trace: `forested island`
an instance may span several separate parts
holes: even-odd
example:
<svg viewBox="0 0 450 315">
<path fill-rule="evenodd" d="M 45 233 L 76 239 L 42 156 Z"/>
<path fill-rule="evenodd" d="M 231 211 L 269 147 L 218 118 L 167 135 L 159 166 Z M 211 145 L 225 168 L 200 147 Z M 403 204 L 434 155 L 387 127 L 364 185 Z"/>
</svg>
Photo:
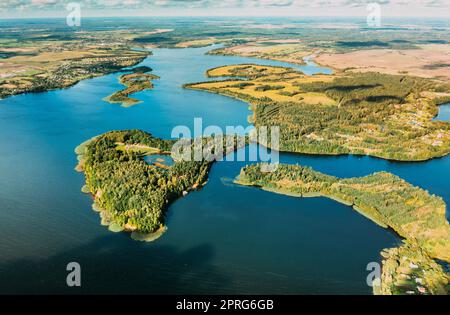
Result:
<svg viewBox="0 0 450 315">
<path fill-rule="evenodd" d="M 289 165 L 281 164 L 275 172 L 262 172 L 260 163 L 244 167 L 235 182 L 239 184 L 258 187 L 272 192 L 300 197 L 312 197 L 323 196 L 352 207 L 357 211 L 381 226 L 391 229 L 404 239 L 404 244 L 397 248 L 384 250 L 381 254 L 384 258 L 381 285 L 374 286 L 374 292 L 382 294 L 447 294 L 450 289 L 447 277 L 443 269 L 434 259 L 450 262 L 450 226 L 445 216 L 446 206 L 442 198 L 430 194 L 425 190 L 415 187 L 391 173 L 381 172 L 363 177 L 342 179 L 317 172 L 310 168 L 297 165 Z"/>
<path fill-rule="evenodd" d="M 166 229 L 164 222 L 165 212 L 168 206 L 176 199 L 186 194 L 190 191 L 201 188 L 207 180 L 211 162 L 204 160 L 199 162 L 175 160 L 171 166 L 160 163 L 148 163 L 144 160 L 145 156 L 156 154 L 170 155 L 174 140 L 162 140 L 142 131 L 136 130 L 128 131 L 113 131 L 89 140 L 76 148 L 79 163 L 76 169 L 85 174 L 86 184 L 83 188 L 83 192 L 90 193 L 94 198 L 93 209 L 101 213 L 102 224 L 109 226 L 109 230 L 131 232 L 134 239 L 150 241 L 160 236 Z"/>
<path fill-rule="evenodd" d="M 126 88 L 122 90 L 118 91 L 107 97 L 104 100 L 110 103 L 121 103 L 123 107 L 130 107 L 137 104 L 142 101 L 129 97 L 129 95 L 145 90 L 152 89 L 153 85 L 152 80 L 159 79 L 159 77 L 153 74 L 148 74 L 152 69 L 145 66 L 140 66 L 142 67 L 137 67 L 131 70 L 131 73 L 121 75 L 119 79 L 120 83 L 126 86 Z"/>
<path fill-rule="evenodd" d="M 406 75 L 393 75 L 370 72 L 364 73 L 345 72 L 332 75 L 320 75 L 307 76 L 300 72 L 289 68 L 243 64 L 214 68 L 207 72 L 207 77 L 229 77 L 223 80 L 185 84 L 185 88 L 208 91 L 240 99 L 250 103 L 254 114 L 252 120 L 256 126 L 281 126 L 280 149 L 284 151 L 313 154 L 347 154 L 368 155 L 392 160 L 409 161 L 421 161 L 450 154 L 450 122 L 432 121 L 438 112 L 438 105 L 450 101 L 450 84 Z"/>
<path fill-rule="evenodd" d="M 165 213 L 169 205 L 178 198 L 187 195 L 190 191 L 200 189 L 206 184 L 211 165 L 225 155 L 248 143 L 248 138 L 231 135 L 226 138 L 222 147 L 217 152 L 214 139 L 209 137 L 192 139 L 184 139 L 181 143 L 174 140 L 165 140 L 154 137 L 150 134 L 139 130 L 128 130 L 126 131 L 112 131 L 93 138 L 80 145 L 74 150 L 78 157 L 78 163 L 76 170 L 85 174 L 86 183 L 81 191 L 91 194 L 94 199 L 93 209 L 99 212 L 102 220 L 102 224 L 108 226 L 111 231 L 118 232 L 132 232 L 132 239 L 150 241 L 157 238 L 166 230 L 165 221 Z M 200 143 L 202 156 L 200 161 L 194 159 L 195 152 L 194 146 Z"/>
</svg>

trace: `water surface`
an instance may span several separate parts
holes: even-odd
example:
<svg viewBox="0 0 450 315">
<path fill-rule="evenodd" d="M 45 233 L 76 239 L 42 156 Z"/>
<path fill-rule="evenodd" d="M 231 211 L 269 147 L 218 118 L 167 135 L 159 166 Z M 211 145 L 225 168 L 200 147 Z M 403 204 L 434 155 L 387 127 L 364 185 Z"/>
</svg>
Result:
<svg viewBox="0 0 450 315">
<path fill-rule="evenodd" d="M 155 81 L 155 89 L 134 94 L 144 102 L 129 109 L 103 102 L 102 98 L 122 87 L 116 74 L 84 81 L 68 89 L 12 97 L 0 102 L 0 133 L 2 137 L 0 154 L 0 293 L 213 293 L 370 294 L 372 289 L 365 284 L 367 263 L 380 260 L 379 250 L 399 243 L 396 237 L 347 207 L 325 198 L 302 199 L 278 195 L 248 187 L 236 186 L 231 182 L 245 162 L 220 162 L 213 166 L 208 184 L 203 190 L 191 193 L 173 204 L 169 209 L 167 221 L 169 229 L 165 235 L 153 243 L 134 242 L 126 233 L 113 234 L 101 226 L 98 214 L 91 210 L 92 198 L 79 192 L 84 183 L 83 175 L 75 172 L 76 158 L 73 149 L 87 138 L 112 130 L 142 129 L 160 137 L 169 138 L 173 127 L 179 125 L 193 126 L 194 117 L 202 117 L 204 126 L 247 125 L 248 105 L 240 101 L 210 93 L 182 89 L 181 84 L 206 80 L 204 74 L 207 69 L 227 64 L 248 63 L 292 66 L 280 62 L 225 56 L 205 56 L 206 48 L 189 49 L 159 49 L 141 65 L 151 66 L 162 79 Z M 335 157 L 281 154 L 282 162 L 309 165 L 320 171 L 339 176 L 361 176 L 380 170 L 390 171 L 441 196 L 449 203 L 448 180 L 450 176 L 450 159 L 444 158 L 422 163 L 395 163 L 375 158 L 348 156 Z M 76 289 L 65 287 L 66 265 L 74 260 L 82 265 L 82 287 Z M 325 70 L 309 65 L 301 68 L 309 74 Z"/>
<path fill-rule="evenodd" d="M 439 112 L 437 116 L 436 115 L 435 120 L 445 121 L 449 121 L 450 119 L 450 103 L 446 103 L 448 104 L 443 104 L 439 106 Z"/>
</svg>

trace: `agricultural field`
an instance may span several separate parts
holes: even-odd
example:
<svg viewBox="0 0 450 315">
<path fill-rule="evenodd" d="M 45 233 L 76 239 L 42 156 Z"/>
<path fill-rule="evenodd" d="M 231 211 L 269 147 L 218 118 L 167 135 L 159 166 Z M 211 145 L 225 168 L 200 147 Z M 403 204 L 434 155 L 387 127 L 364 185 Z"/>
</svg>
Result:
<svg viewBox="0 0 450 315">
<path fill-rule="evenodd" d="M 353 23 L 330 23 L 319 19 L 305 26 L 294 19 L 274 20 L 269 23 L 254 21 L 233 21 L 218 18 L 194 23 L 187 23 L 180 19 L 168 19 L 158 18 L 148 23 L 138 20 L 105 21 L 101 26 L 88 20 L 82 30 L 73 30 L 48 22 L 33 24 L 33 28 L 25 29 L 18 29 L 7 23 L 3 28 L 5 32 L 0 35 L 0 98 L 22 93 L 42 91 L 69 86 L 83 79 L 117 71 L 121 67 L 125 67 L 139 63 L 145 56 L 144 52 L 132 48 L 187 48 L 209 46 L 213 44 L 222 45 L 211 49 L 207 54 L 218 55 L 231 55 L 275 60 L 304 65 L 304 57 L 313 56 L 318 63 L 327 65 L 337 70 L 374 71 L 392 74 L 407 74 L 448 81 L 448 59 L 450 39 L 445 29 L 431 30 L 425 25 L 417 25 L 413 28 L 400 28 L 395 25 L 387 26 L 388 32 L 379 32 L 365 28 L 358 20 Z M 362 32 L 349 32 L 349 30 L 362 30 Z"/>
<path fill-rule="evenodd" d="M 125 67 L 133 66 L 141 62 L 149 53 L 139 51 L 133 51 L 121 45 L 114 46 L 74 43 L 67 44 L 63 42 L 47 43 L 40 46 L 26 48 L 25 56 L 22 49 L 20 54 L 15 49 L 15 55 L 8 58 L 0 59 L 0 98 L 4 98 L 12 95 L 31 92 L 38 92 L 61 88 L 65 88 L 85 79 L 99 76 L 118 71 Z"/>
<path fill-rule="evenodd" d="M 209 52 L 212 55 L 232 55 L 246 57 L 250 57 L 274 60 L 296 64 L 305 64 L 303 58 L 311 54 L 312 54 L 312 49 L 303 44 L 298 40 L 293 39 L 281 40 L 272 40 L 268 39 L 266 40 L 260 40 L 239 45 L 216 49 Z"/>
<path fill-rule="evenodd" d="M 250 65 L 246 64 L 217 68 L 206 72 L 209 77 L 229 77 L 221 81 L 203 82 L 185 85 L 186 88 L 209 91 L 240 99 L 250 103 L 254 113 L 252 120 L 256 126 L 268 126 L 279 125 L 281 130 L 280 149 L 284 151 L 317 154 L 356 154 L 376 156 L 387 159 L 409 161 L 418 161 L 447 155 L 450 151 L 450 123 L 431 120 L 438 113 L 438 105 L 450 100 L 450 84 L 404 75 L 391 75 L 376 73 L 357 73 L 349 72 L 332 75 L 321 75 L 307 76 L 290 68 Z"/>
<path fill-rule="evenodd" d="M 340 70 L 348 70 L 354 72 L 376 72 L 390 74 L 404 74 L 438 80 L 445 82 L 450 82 L 450 45 L 446 44 L 429 44 L 420 46 L 416 49 L 398 50 L 389 49 L 367 50 L 361 50 L 344 53 L 327 53 L 321 54 L 314 59 L 320 64 Z"/>
<path fill-rule="evenodd" d="M 124 68 L 130 67 L 138 64 L 152 53 L 143 49 L 137 50 L 140 45 L 130 44 L 135 37 L 147 35 L 149 36 L 171 32 L 170 29 L 155 28 L 151 30 L 122 29 L 110 31 L 108 27 L 98 32 L 94 26 L 88 26 L 82 31 L 76 31 L 53 24 L 41 23 L 34 28 L 26 29 L 4 28 L 5 32 L 0 35 L 0 98 L 23 93 L 38 92 L 68 87 L 82 80 L 120 71 Z"/>
<path fill-rule="evenodd" d="M 215 1 L 83 1 L 81 25 L 69 26 L 65 1 L 28 1 L 19 6 L 13 1 L 1 2 L 0 7 L 21 16 L 17 19 L 4 13 L 0 23 L 0 132 L 5 140 L 0 148 L 0 231 L 2 240 L 0 266 L 0 294 L 179 294 L 250 295 L 317 294 L 443 295 L 449 293 L 450 229 L 448 218 L 450 163 L 450 26 L 448 18 L 392 18 L 384 15 L 380 27 L 369 26 L 363 1 L 342 7 L 362 11 L 362 15 L 325 17 L 272 15 L 276 11 L 308 1 L 226 1 L 209 9 L 204 6 Z M 71 274 L 67 262 L 75 262 L 82 266 L 83 287 L 64 285 Z M 320 13 L 339 8 L 320 0 Z M 271 126 L 267 141 L 253 135 Z M 401 1 L 377 1 L 384 7 L 393 2 L 409 8 Z M 260 13 L 266 8 L 264 16 L 242 16 L 244 12 Z M 439 1 L 416 1 L 437 8 Z M 50 17 L 56 7 L 61 17 Z M 273 131 L 280 130 L 279 144 Z M 232 2 L 237 8 L 226 8 Z"/>
</svg>

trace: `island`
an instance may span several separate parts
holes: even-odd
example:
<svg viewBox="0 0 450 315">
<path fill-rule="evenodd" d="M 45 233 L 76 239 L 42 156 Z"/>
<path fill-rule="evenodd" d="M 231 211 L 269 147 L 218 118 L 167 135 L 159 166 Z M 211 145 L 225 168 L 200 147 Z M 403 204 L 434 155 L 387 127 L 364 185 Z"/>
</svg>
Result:
<svg viewBox="0 0 450 315">
<path fill-rule="evenodd" d="M 153 88 L 152 80 L 160 78 L 155 75 L 146 73 L 152 71 L 152 69 L 145 66 L 140 66 L 142 67 L 137 67 L 131 70 L 131 73 L 124 74 L 120 76 L 119 81 L 122 84 L 126 86 L 126 89 L 120 90 L 105 98 L 104 100 L 110 103 L 121 103 L 123 107 L 130 107 L 135 105 L 141 103 L 141 101 L 133 98 L 130 98 L 129 95 L 145 90 L 148 90 Z"/>
<path fill-rule="evenodd" d="M 101 223 L 114 232 L 130 232 L 133 239 L 145 241 L 152 241 L 160 237 L 166 229 L 165 222 L 165 216 L 168 206 L 178 198 L 185 196 L 191 191 L 200 189 L 207 183 L 209 171 L 212 164 L 227 154 L 248 144 L 248 137 L 229 135 L 224 138 L 223 146 L 218 151 L 214 138 L 208 137 L 191 139 L 165 140 L 154 137 L 150 134 L 140 130 L 126 130 L 124 131 L 112 131 L 88 140 L 78 146 L 75 151 L 79 163 L 74 170 L 84 173 L 86 184 L 81 188 L 84 193 L 91 194 L 94 200 L 92 209 L 100 213 Z M 201 149 L 202 156 L 200 160 L 195 158 L 195 149 L 198 144 Z"/>
<path fill-rule="evenodd" d="M 450 292 L 448 278 L 442 267 L 436 260 L 450 262 L 450 226 L 445 216 L 446 206 L 442 198 L 430 194 L 424 190 L 413 186 L 402 179 L 390 173 L 380 172 L 363 177 L 342 179 L 324 174 L 307 167 L 296 165 L 280 164 L 275 172 L 263 172 L 260 164 L 254 164 L 243 167 L 240 174 L 236 179 L 235 183 L 248 186 L 254 186 L 271 192 L 299 197 L 316 197 L 323 196 L 352 207 L 361 214 L 381 226 L 392 230 L 405 240 L 400 247 L 384 250 L 381 254 L 383 258 L 383 270 L 380 283 L 374 285 L 374 292 L 378 294 L 445 294 Z"/>
<path fill-rule="evenodd" d="M 438 105 L 450 101 L 450 84 L 429 79 L 403 75 L 395 75 L 372 72 L 341 72 L 331 75 L 319 74 L 308 76 L 291 68 L 245 64 L 219 67 L 207 71 L 207 76 L 221 78 L 221 80 L 184 84 L 185 88 L 206 91 L 232 97 L 248 102 L 254 113 L 250 121 L 257 126 L 279 126 L 281 131 L 280 140 L 280 150 L 284 151 L 311 154 L 345 154 L 368 155 L 391 160 L 406 161 L 421 161 L 444 156 L 450 153 L 450 122 L 432 121 L 438 112 Z"/>
<path fill-rule="evenodd" d="M 145 132 L 137 130 L 129 131 L 112 131 L 89 140 L 76 148 L 79 163 L 75 170 L 85 173 L 86 185 L 82 188 L 83 192 L 91 194 L 94 199 L 93 209 L 99 212 L 102 220 L 102 224 L 108 226 L 111 231 L 118 232 L 122 231 L 131 232 L 132 238 L 138 240 L 151 241 L 159 237 L 166 229 L 164 221 L 166 209 L 174 200 L 187 194 L 192 190 L 199 189 L 206 183 L 211 163 L 205 160 L 201 161 L 186 161 L 174 159 L 173 163 L 165 163 L 163 158 L 158 158 L 149 163 L 144 159 L 149 156 L 157 155 L 171 157 L 171 150 L 175 141 L 156 138 Z"/>
</svg>

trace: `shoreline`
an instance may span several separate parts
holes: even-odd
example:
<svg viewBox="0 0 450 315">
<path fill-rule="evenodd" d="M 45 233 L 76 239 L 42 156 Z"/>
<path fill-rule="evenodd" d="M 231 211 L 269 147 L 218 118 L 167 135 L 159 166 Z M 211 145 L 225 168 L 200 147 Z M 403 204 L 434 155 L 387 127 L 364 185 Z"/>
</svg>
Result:
<svg viewBox="0 0 450 315">
<path fill-rule="evenodd" d="M 273 193 L 294 197 L 325 197 L 350 207 L 356 212 L 383 228 L 395 234 L 403 242 L 396 247 L 382 250 L 380 254 L 383 266 L 380 280 L 373 285 L 373 294 L 377 295 L 408 294 L 446 294 L 450 292 L 449 276 L 436 260 L 450 262 L 448 251 L 449 243 L 445 236 L 450 230 L 448 221 L 445 216 L 445 204 L 442 199 L 389 173 L 381 172 L 363 177 L 342 179 L 317 172 L 312 169 L 299 166 L 286 165 L 276 174 L 262 172 L 257 165 L 248 165 L 241 169 L 241 174 L 235 178 L 234 183 L 240 185 L 253 187 Z M 322 188 L 337 193 L 345 190 L 355 200 L 351 202 L 340 197 L 318 191 L 306 192 L 299 193 L 294 190 Z M 397 189 L 391 189 L 392 193 L 387 195 L 372 185 L 373 181 L 378 176 L 379 188 L 387 189 L 383 185 L 399 185 Z M 410 227 L 410 221 L 417 222 L 416 216 L 422 214 L 423 208 L 431 207 L 433 211 L 426 216 L 421 216 L 423 222 Z M 276 185 L 288 179 L 292 185 L 285 189 Z M 403 216 L 399 217 L 390 208 L 402 210 Z M 383 197 L 386 202 L 395 202 L 388 208 L 383 205 Z M 419 198 L 413 205 L 408 202 L 412 197 Z M 408 204 L 406 209 L 402 209 L 404 201 Z M 371 209 L 371 207 L 380 204 L 378 209 Z M 360 203 L 366 201 L 368 206 Z"/>
<path fill-rule="evenodd" d="M 159 238 L 168 230 L 165 222 L 166 214 L 171 204 L 180 198 L 184 197 L 192 191 L 201 189 L 207 182 L 210 169 L 212 163 L 205 160 L 186 165 L 175 160 L 173 165 L 169 166 L 158 163 L 149 164 L 144 160 L 145 156 L 156 154 L 170 155 L 169 147 L 173 144 L 173 140 L 165 140 L 154 137 L 148 133 L 136 130 L 114 131 L 97 136 L 85 141 L 75 148 L 78 163 L 74 170 L 85 175 L 85 184 L 80 190 L 93 198 L 92 209 L 99 214 L 102 226 L 107 226 L 111 232 L 127 232 L 133 240 L 150 242 Z M 120 182 L 127 178 L 136 176 L 136 172 L 142 172 L 141 181 L 127 185 L 128 193 L 133 192 L 134 196 L 127 195 L 129 201 L 133 201 L 133 205 L 125 208 L 115 189 L 115 183 Z M 104 152 L 111 152 L 107 150 L 113 150 L 118 153 L 110 155 L 110 160 L 95 159 Z M 88 149 L 93 142 L 106 139 L 111 140 Z M 120 156 L 131 152 L 135 153 L 128 156 L 132 159 L 123 161 Z M 147 180 L 150 174 L 156 177 L 158 181 Z M 115 162 L 116 167 L 112 169 L 108 166 Z M 183 176 L 186 172 L 191 175 L 187 177 Z M 124 138 L 131 142 L 121 142 Z"/>
<path fill-rule="evenodd" d="M 281 148 L 278 150 L 281 152 L 314 155 L 337 156 L 343 155 L 368 156 L 390 161 L 401 162 L 423 162 L 438 158 L 441 158 L 449 155 L 450 151 L 443 149 L 436 152 L 430 146 L 427 150 L 423 149 L 426 154 L 419 155 L 417 152 L 414 156 L 403 156 L 413 154 L 410 152 L 405 152 L 401 154 L 396 153 L 397 157 L 393 156 L 394 154 L 389 153 L 389 147 L 383 152 L 373 152 L 371 146 L 365 147 L 364 146 L 357 148 L 347 147 L 343 147 L 343 151 L 348 150 L 348 152 L 323 152 L 317 153 L 316 150 L 320 150 L 320 146 L 311 144 L 308 146 L 304 146 L 300 149 L 294 148 L 290 150 Z M 250 76 L 244 79 L 239 76 L 234 80 L 232 75 L 227 75 L 225 80 L 203 81 L 183 84 L 183 88 L 193 90 L 206 92 L 220 95 L 241 101 L 247 103 L 249 108 L 252 112 L 248 121 L 257 127 L 257 108 L 261 100 L 249 94 L 245 94 L 241 92 L 229 91 L 226 85 L 222 87 L 198 87 L 202 85 L 225 83 L 229 81 L 235 81 L 250 82 L 255 79 Z M 259 64 L 247 64 L 225 65 L 206 70 L 206 77 L 219 78 L 225 76 L 211 76 L 210 72 L 222 68 L 233 67 L 238 68 L 242 66 L 260 66 Z M 425 99 L 428 101 L 427 106 L 437 106 L 437 111 L 436 117 L 439 113 L 439 106 L 447 104 L 448 100 L 437 98 L 435 99 Z M 275 69 L 284 69 L 287 71 L 293 68 L 276 66 L 266 66 Z M 432 117 L 429 123 L 435 122 Z M 336 78 L 334 73 L 329 76 Z M 313 75 L 306 77 L 315 77 Z"/>
<path fill-rule="evenodd" d="M 147 58 L 153 54 L 151 52 L 147 51 L 145 56 L 139 57 L 135 57 L 136 60 L 130 64 L 121 66 L 120 68 L 116 68 L 105 71 L 101 73 L 93 73 L 73 79 L 72 81 L 66 82 L 60 84 L 56 84 L 47 88 L 42 88 L 41 86 L 31 87 L 26 90 L 19 90 L 15 92 L 0 96 L 0 100 L 6 99 L 12 97 L 26 94 L 43 93 L 51 91 L 63 90 L 68 89 L 83 81 L 101 77 L 112 74 L 124 72 L 126 68 L 135 67 L 141 63 Z"/>
<path fill-rule="evenodd" d="M 250 187 L 253 187 L 265 191 L 287 196 L 291 197 L 312 198 L 320 198 L 320 197 L 329 199 L 346 206 L 350 207 L 356 212 L 383 228 L 387 229 L 391 228 L 389 226 L 364 211 L 361 207 L 354 204 L 338 197 L 325 194 L 321 192 L 299 193 L 292 192 L 281 188 L 270 187 L 254 185 L 254 184 L 241 180 L 237 178 L 232 182 L 239 185 Z M 401 237 L 396 231 L 395 233 L 400 237 Z"/>
</svg>

